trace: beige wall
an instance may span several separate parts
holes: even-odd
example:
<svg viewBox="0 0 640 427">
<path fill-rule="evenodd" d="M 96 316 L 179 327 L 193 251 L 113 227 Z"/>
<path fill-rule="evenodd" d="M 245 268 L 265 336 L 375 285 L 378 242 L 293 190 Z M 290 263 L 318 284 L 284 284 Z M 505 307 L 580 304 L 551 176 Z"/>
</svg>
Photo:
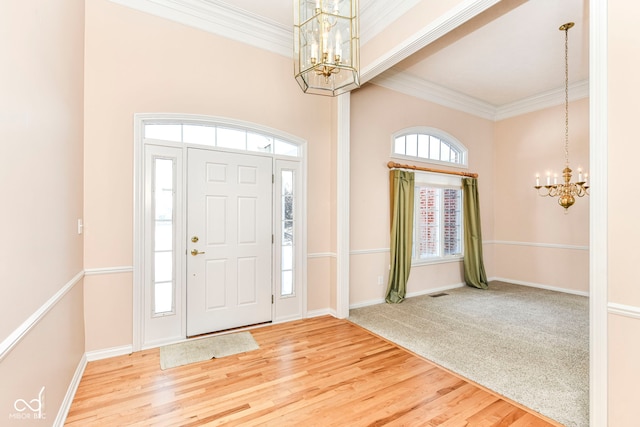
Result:
<svg viewBox="0 0 640 427">
<path fill-rule="evenodd" d="M 71 380 L 84 352 L 84 335 L 82 313 L 83 280 L 72 285 L 72 279 L 82 272 L 82 236 L 77 234 L 77 219 L 82 217 L 83 50 L 84 4 L 83 0 L 35 1 L 6 0 L 0 3 L 0 16 L 2 64 L 0 76 L 0 180 L 4 206 L 0 211 L 0 332 L 0 343 L 14 332 L 51 298 L 68 284 L 70 289 L 33 327 L 10 352 L 0 355 L 0 425 L 42 425 L 42 422 L 10 418 L 16 399 L 35 400 L 43 386 L 48 423 L 54 420 Z"/>
<path fill-rule="evenodd" d="M 627 307 L 625 315 L 609 314 L 608 335 L 609 345 L 609 426 L 619 426 L 624 427 L 637 425 L 640 414 L 638 402 L 638 384 L 640 380 L 640 287 L 638 283 L 637 267 L 640 263 L 640 253 L 636 243 L 640 238 L 640 224 L 638 217 L 640 202 L 637 197 L 629 196 L 626 183 L 635 181 L 637 173 L 637 161 L 640 156 L 640 146 L 637 141 L 638 123 L 637 101 L 640 94 L 640 82 L 636 76 L 640 65 L 640 33 L 635 25 L 640 17 L 640 4 L 623 0 L 609 0 L 608 5 L 608 52 L 609 56 L 608 77 L 608 94 L 609 98 L 608 115 L 609 130 L 608 141 L 608 252 L 608 281 L 609 303 Z"/>
<path fill-rule="evenodd" d="M 64 400 L 77 368 L 85 351 L 84 344 L 84 331 L 82 314 L 83 296 L 83 285 L 81 280 L 38 322 L 20 342 L 0 363 L 0 376 L 2 383 L 0 390 L 0 426 L 35 426 L 52 425 L 64 401 L 67 406 L 70 402 Z M 43 394 L 43 413 L 47 421 L 34 420 L 34 413 L 28 410 L 21 414 L 30 415 L 31 419 L 16 418 L 22 415 L 15 410 L 14 404 L 17 399 L 23 399 L 28 402 L 38 398 L 42 387 L 46 387 Z"/>
<path fill-rule="evenodd" d="M 86 269 L 131 266 L 133 261 L 133 113 L 171 112 L 218 116 L 247 121 L 293 134 L 308 141 L 308 254 L 328 254 L 333 250 L 331 240 L 332 197 L 331 172 L 333 135 L 330 128 L 332 110 L 330 98 L 304 95 L 293 78 L 291 59 L 102 0 L 88 0 L 86 6 L 86 35 L 85 216 L 87 228 L 85 239 L 85 265 Z M 132 322 L 128 319 L 113 324 L 112 313 L 131 312 L 132 274 L 114 274 L 107 277 L 87 276 L 85 290 L 88 350 L 131 344 Z M 325 273 L 330 270 L 330 256 L 309 259 L 308 310 L 326 309 L 329 302 L 329 282 Z M 102 297 L 111 294 L 107 305 Z"/>
<path fill-rule="evenodd" d="M 587 248 L 589 244 L 589 197 L 578 198 L 567 214 L 557 203 L 557 198 L 540 198 L 534 189 L 536 172 L 540 174 L 541 185 L 545 183 L 547 170 L 557 173 L 560 181 L 564 164 L 564 137 L 565 131 L 564 104 L 496 122 L 495 143 L 495 185 L 494 189 L 495 215 L 495 229 L 494 276 L 505 279 L 587 293 L 589 289 L 589 254 Z M 576 179 L 578 166 L 589 171 L 589 102 L 587 98 L 570 103 L 569 131 L 570 143 L 569 148 L 570 166 Z"/>
<path fill-rule="evenodd" d="M 83 268 L 83 242 L 76 232 L 76 219 L 83 217 L 83 181 L 85 185 L 86 268 L 130 266 L 132 262 L 132 116 L 134 112 L 170 111 L 218 115 L 250 121 L 284 130 L 309 140 L 309 252 L 322 255 L 309 260 L 309 310 L 320 309 L 333 299 L 326 282 L 335 283 L 335 259 L 330 254 L 335 252 L 335 168 L 334 132 L 328 129 L 332 114 L 328 99 L 300 95 L 290 74 L 290 60 L 135 12 L 102 0 L 87 0 L 87 72 L 83 73 L 83 2 L 79 0 L 35 1 L 5 0 L 0 5 L 3 61 L 0 102 L 0 176 L 5 204 L 14 208 L 0 210 L 2 237 L 0 244 L 0 340 L 4 340 Z M 631 181 L 640 149 L 634 141 L 636 117 L 635 103 L 640 87 L 636 74 L 640 32 L 633 29 L 640 14 L 640 5 L 624 0 L 609 0 L 609 152 L 608 225 L 609 243 L 609 301 L 614 307 L 625 306 L 627 314 L 609 314 L 609 426 L 633 426 L 640 415 L 636 397 L 640 371 L 639 319 L 640 295 L 634 268 L 640 260 L 632 242 L 640 236 L 636 199 L 628 197 L 620 183 Z M 354 93 L 352 104 L 354 146 L 351 166 L 357 171 L 359 158 L 371 161 L 361 175 L 373 177 L 372 185 L 386 188 L 388 141 L 370 136 L 368 127 L 379 129 L 379 122 L 366 119 L 369 113 L 380 119 L 380 134 L 419 123 L 409 123 L 416 113 L 420 122 L 431 121 L 469 145 L 469 139 L 454 130 L 469 128 L 493 148 L 482 152 L 470 169 L 480 173 L 484 240 L 534 239 L 539 242 L 585 245 L 581 228 L 589 220 L 576 204 L 568 215 L 580 219 L 577 231 L 556 240 L 555 226 L 566 222 L 560 210 L 534 211 L 537 231 L 520 227 L 496 207 L 503 206 L 506 174 L 524 197 L 537 169 L 546 166 L 545 155 L 534 165 L 523 162 L 521 141 L 510 147 L 509 135 L 521 138 L 534 116 L 536 138 L 531 140 L 530 163 L 547 144 L 557 145 L 557 129 L 549 139 L 536 131 L 544 131 L 545 115 L 558 117 L 552 110 L 495 125 L 495 139 L 480 120 L 370 86 Z M 131 282 L 131 275 L 122 273 L 81 279 L 0 362 L 0 405 L 6 415 L 17 398 L 33 399 L 44 385 L 47 420 L 54 419 L 83 351 L 130 343 Z M 371 222 L 352 222 L 352 251 L 389 247 L 387 234 L 375 232 L 388 227 L 388 215 L 381 198 L 371 197 L 373 207 L 385 213 Z M 383 292 L 371 280 L 370 266 L 388 262 L 387 256 L 373 253 L 369 260 L 351 255 L 352 278 L 362 271 L 362 284 L 352 280 L 352 301 L 380 298 Z M 352 180 L 352 218 L 363 212 L 363 181 L 354 173 Z M 417 108 L 389 116 L 393 110 L 367 103 L 380 98 Z M 83 78 L 86 76 L 86 173 L 83 179 Z M 262 70 L 263 80 L 277 83 L 259 88 L 250 77 L 257 72 L 254 63 L 271 65 Z M 506 153 L 513 153 L 525 174 L 512 175 L 500 166 L 511 162 Z M 587 154 L 574 144 L 577 118 L 572 118 L 572 163 Z M 485 248 L 489 274 L 506 268 Z M 247 65 L 245 74 L 236 67 L 220 66 L 220 57 Z M 364 64 L 384 54 L 384 45 L 377 52 L 372 45 Z M 0 424 L 27 426 L 29 421 L 12 422 L 0 414 Z M 83 304 L 88 323 L 86 348 L 84 338 Z M 451 271 L 429 274 L 448 281 Z M 586 107 L 572 103 L 572 116 Z M 537 200 L 536 210 L 553 201 Z M 112 329 L 114 313 L 123 314 Z M 445 116 L 457 117 L 456 123 L 448 122 Z M 507 205 L 520 210 L 520 203 Z"/>
<path fill-rule="evenodd" d="M 406 127 L 423 125 L 441 129 L 459 139 L 469 150 L 469 171 L 479 173 L 485 264 L 488 276 L 536 286 L 554 287 L 572 292 L 587 293 L 589 289 L 589 211 L 588 198 L 578 200 L 566 215 L 552 198 L 539 198 L 533 188 L 536 172 L 540 172 L 544 181 L 545 167 L 555 168 L 558 173 L 564 166 L 564 106 L 550 108 L 494 123 L 372 85 L 368 85 L 352 94 L 351 245 L 351 305 L 382 299 L 386 288 L 389 260 L 388 171 L 386 164 L 390 159 L 391 134 Z M 570 104 L 570 160 L 575 172 L 579 166 L 588 172 L 588 129 L 589 106 L 587 98 Z M 460 263 L 413 268 L 408 285 L 408 294 L 463 283 Z M 379 276 L 383 276 L 384 285 L 377 285 Z"/>
<path fill-rule="evenodd" d="M 469 171 L 478 173 L 483 233 L 484 239 L 491 240 L 493 235 L 493 122 L 370 84 L 352 93 L 351 154 L 351 241 L 350 304 L 358 304 L 384 298 L 388 275 L 389 255 L 389 187 L 387 162 L 391 159 L 391 134 L 408 127 L 423 126 L 437 128 L 457 138 L 469 151 Z M 413 267 L 406 292 L 413 293 L 462 283 L 461 263 L 452 263 Z M 485 261 L 488 275 L 491 270 L 491 249 L 485 246 Z M 378 276 L 383 276 L 383 285 L 378 285 Z"/>
</svg>

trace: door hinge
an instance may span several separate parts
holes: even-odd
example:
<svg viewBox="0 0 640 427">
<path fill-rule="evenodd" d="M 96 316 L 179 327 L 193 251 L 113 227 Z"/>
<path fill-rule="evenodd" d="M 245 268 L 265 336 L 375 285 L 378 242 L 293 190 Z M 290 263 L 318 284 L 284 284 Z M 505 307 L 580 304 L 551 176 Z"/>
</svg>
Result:
<svg viewBox="0 0 640 427">
<path fill-rule="evenodd" d="M 275 174 L 272 174 L 272 184 L 276 183 L 275 182 Z"/>
<path fill-rule="evenodd" d="M 272 293 L 272 304 L 274 304 L 274 296 Z"/>
<path fill-rule="evenodd" d="M 272 234 L 272 244 L 274 244 L 275 240 L 274 234 Z"/>
</svg>

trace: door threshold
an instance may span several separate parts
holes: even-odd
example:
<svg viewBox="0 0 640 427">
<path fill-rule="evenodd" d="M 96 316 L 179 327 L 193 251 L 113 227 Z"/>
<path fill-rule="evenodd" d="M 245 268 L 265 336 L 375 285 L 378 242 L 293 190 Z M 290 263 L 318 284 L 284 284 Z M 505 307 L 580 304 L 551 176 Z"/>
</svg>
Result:
<svg viewBox="0 0 640 427">
<path fill-rule="evenodd" d="M 263 322 L 247 325 L 215 331 L 195 335 L 187 336 L 187 339 L 195 339 L 212 336 L 221 335 L 227 334 L 235 332 L 242 331 L 268 325 L 272 323 L 272 321 Z"/>
</svg>

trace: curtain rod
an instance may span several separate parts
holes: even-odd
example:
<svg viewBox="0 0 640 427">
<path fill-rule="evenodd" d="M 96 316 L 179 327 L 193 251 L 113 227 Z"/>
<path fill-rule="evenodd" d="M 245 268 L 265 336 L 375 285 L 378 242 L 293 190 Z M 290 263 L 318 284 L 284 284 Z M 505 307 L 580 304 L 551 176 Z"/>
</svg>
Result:
<svg viewBox="0 0 640 427">
<path fill-rule="evenodd" d="M 396 163 L 392 161 L 388 161 L 387 165 L 389 169 L 395 168 L 416 170 L 437 173 L 455 175 L 475 178 L 479 177 L 477 173 L 461 172 L 442 170 L 423 167 L 412 165 L 402 164 Z"/>
</svg>

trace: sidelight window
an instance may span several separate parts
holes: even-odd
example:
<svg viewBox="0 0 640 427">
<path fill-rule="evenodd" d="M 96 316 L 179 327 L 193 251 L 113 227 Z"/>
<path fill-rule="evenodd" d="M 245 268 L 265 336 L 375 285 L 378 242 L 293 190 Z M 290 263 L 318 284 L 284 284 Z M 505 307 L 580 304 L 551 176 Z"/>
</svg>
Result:
<svg viewBox="0 0 640 427">
<path fill-rule="evenodd" d="M 175 228 L 174 214 L 175 208 L 175 168 L 174 159 L 155 157 L 153 163 L 153 246 L 152 269 L 153 315 L 160 315 L 173 313 L 175 304 L 175 258 L 174 254 Z"/>
<path fill-rule="evenodd" d="M 296 240 L 294 235 L 295 225 L 294 185 L 295 179 L 293 170 L 282 169 L 281 172 L 281 268 L 281 296 L 290 296 L 294 295 L 294 256 L 295 252 L 294 247 L 294 243 Z"/>
</svg>

